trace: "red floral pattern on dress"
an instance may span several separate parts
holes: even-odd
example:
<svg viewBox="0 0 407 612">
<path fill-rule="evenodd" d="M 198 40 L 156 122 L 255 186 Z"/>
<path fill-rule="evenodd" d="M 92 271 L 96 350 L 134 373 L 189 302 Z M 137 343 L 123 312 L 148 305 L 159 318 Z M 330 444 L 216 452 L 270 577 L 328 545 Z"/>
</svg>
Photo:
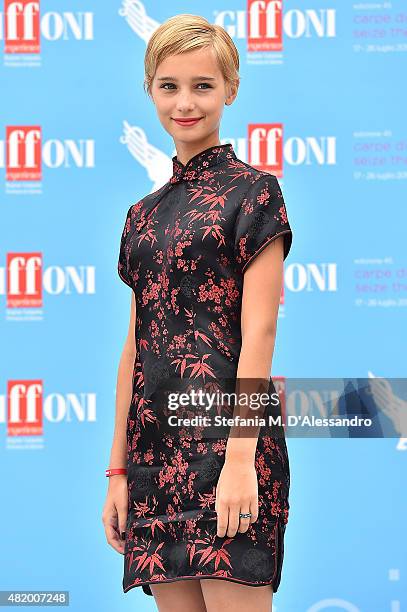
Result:
<svg viewBox="0 0 407 612">
<path fill-rule="evenodd" d="M 275 593 L 279 585 L 283 558 L 285 528 L 288 521 L 290 476 L 288 454 L 284 436 L 273 436 L 266 427 L 261 429 L 256 450 L 255 465 L 258 476 L 259 517 L 245 533 L 237 533 L 235 537 L 218 538 L 216 532 L 215 494 L 217 481 L 224 461 L 227 437 L 207 438 L 201 428 L 177 430 L 177 436 L 163 427 L 163 414 L 158 401 L 157 390 L 162 380 L 175 379 L 188 385 L 197 382 L 210 391 L 216 389 L 220 378 L 236 376 L 241 344 L 240 316 L 244 273 L 255 257 L 276 237 L 283 236 L 285 259 L 291 247 L 292 234 L 283 197 L 276 176 L 257 170 L 237 158 L 231 144 L 210 147 L 191 158 L 185 166 L 173 156 L 173 173 L 167 184 L 128 208 L 121 238 L 118 265 L 119 276 L 134 292 L 136 302 L 135 353 L 132 396 L 127 420 L 128 510 L 124 562 L 123 591 L 139 586 L 151 596 L 150 583 L 207 577 L 214 577 L 253 585 L 272 584 Z M 217 407 L 219 415 L 224 407 Z"/>
</svg>

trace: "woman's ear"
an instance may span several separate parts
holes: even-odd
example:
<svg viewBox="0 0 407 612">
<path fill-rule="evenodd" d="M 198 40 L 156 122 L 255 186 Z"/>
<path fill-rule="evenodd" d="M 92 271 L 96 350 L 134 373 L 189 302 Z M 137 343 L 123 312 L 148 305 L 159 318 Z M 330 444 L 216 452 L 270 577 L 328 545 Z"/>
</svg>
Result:
<svg viewBox="0 0 407 612">
<path fill-rule="evenodd" d="M 225 102 L 225 104 L 229 105 L 233 102 L 236 97 L 238 92 L 238 87 L 240 82 L 239 80 L 237 84 L 228 84 L 227 89 L 227 96 Z"/>
</svg>

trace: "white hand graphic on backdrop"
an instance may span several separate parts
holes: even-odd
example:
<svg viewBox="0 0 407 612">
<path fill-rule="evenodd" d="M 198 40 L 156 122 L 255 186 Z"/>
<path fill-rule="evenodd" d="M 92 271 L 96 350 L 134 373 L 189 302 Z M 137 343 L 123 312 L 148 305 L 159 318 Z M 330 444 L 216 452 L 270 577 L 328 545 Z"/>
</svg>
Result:
<svg viewBox="0 0 407 612">
<path fill-rule="evenodd" d="M 124 133 L 120 138 L 120 142 L 127 145 L 129 151 L 134 158 L 146 169 L 148 176 L 153 182 L 151 193 L 162 187 L 164 183 L 168 181 L 172 174 L 172 162 L 171 158 L 160 150 L 149 143 L 144 130 L 135 126 L 131 126 L 127 121 L 123 121 Z"/>
<path fill-rule="evenodd" d="M 161 24 L 148 16 L 143 3 L 138 0 L 123 0 L 123 5 L 119 10 L 119 15 L 125 17 L 127 22 L 134 32 L 143 40 L 147 43 L 152 34 L 158 27 Z"/>
<path fill-rule="evenodd" d="M 407 436 L 407 402 L 396 396 L 393 392 L 389 382 L 382 378 L 378 378 L 369 371 L 368 378 L 373 379 L 372 383 L 370 387 L 372 391 L 372 396 L 377 406 L 393 423 L 396 432 L 403 436 Z M 407 450 L 407 437 L 401 437 L 398 442 L 397 446 L 397 450 Z"/>
</svg>

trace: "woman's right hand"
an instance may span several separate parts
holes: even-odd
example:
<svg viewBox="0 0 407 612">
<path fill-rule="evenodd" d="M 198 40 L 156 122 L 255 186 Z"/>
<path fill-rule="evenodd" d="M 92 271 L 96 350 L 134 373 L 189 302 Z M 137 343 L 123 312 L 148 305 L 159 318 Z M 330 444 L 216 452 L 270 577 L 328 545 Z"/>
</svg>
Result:
<svg viewBox="0 0 407 612">
<path fill-rule="evenodd" d="M 104 525 L 107 542 L 119 553 L 124 554 L 125 540 L 121 539 L 121 534 L 126 531 L 127 516 L 128 510 L 128 499 L 127 476 L 122 474 L 117 474 L 109 477 L 109 483 L 107 495 L 102 515 L 102 521 Z"/>
</svg>

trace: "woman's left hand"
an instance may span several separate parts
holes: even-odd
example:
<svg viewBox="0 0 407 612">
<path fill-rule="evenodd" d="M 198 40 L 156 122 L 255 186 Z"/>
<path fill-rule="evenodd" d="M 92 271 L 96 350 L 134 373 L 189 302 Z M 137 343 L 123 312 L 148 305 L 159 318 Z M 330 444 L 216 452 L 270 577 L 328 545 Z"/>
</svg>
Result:
<svg viewBox="0 0 407 612">
<path fill-rule="evenodd" d="M 226 535 L 233 538 L 237 532 L 245 533 L 251 523 L 256 521 L 258 517 L 258 485 L 257 474 L 255 469 L 254 460 L 241 459 L 233 457 L 226 459 L 220 473 L 217 485 L 216 492 L 215 510 L 217 514 L 217 537 L 223 537 Z M 238 513 L 250 513 L 253 515 L 248 518 L 240 518 Z"/>
</svg>

